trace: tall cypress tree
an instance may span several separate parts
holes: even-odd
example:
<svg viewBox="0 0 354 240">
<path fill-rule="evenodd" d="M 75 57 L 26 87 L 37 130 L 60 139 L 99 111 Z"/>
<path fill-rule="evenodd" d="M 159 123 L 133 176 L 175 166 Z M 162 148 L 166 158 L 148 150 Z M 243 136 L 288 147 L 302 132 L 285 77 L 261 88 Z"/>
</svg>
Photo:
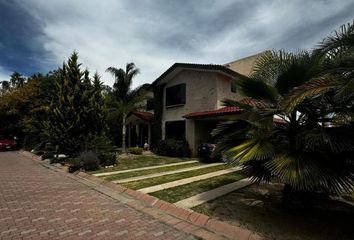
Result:
<svg viewBox="0 0 354 240">
<path fill-rule="evenodd" d="M 56 73 L 56 90 L 49 107 L 49 120 L 45 122 L 45 134 L 48 140 L 59 146 L 62 152 L 73 155 L 77 154 L 87 147 L 87 141 L 93 136 L 99 136 L 104 133 L 105 123 L 105 118 L 101 94 L 102 88 L 102 84 L 97 74 L 95 74 L 93 82 L 89 77 L 89 70 L 81 70 L 81 64 L 78 63 L 78 55 L 75 51 L 68 60 L 68 62 L 63 64 L 62 68 L 59 68 Z"/>
</svg>

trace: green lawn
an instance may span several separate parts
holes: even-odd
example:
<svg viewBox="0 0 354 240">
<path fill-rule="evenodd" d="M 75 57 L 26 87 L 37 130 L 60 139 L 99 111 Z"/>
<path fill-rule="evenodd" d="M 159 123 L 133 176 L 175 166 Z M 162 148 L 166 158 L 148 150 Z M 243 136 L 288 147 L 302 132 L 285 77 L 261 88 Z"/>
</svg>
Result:
<svg viewBox="0 0 354 240">
<path fill-rule="evenodd" d="M 202 169 L 201 169 L 180 173 L 174 174 L 148 179 L 137 181 L 130 182 L 126 183 L 122 183 L 123 186 L 133 189 L 139 189 L 152 186 L 161 184 L 178 180 L 195 176 L 213 172 L 216 171 L 222 170 L 228 168 L 232 167 L 231 166 L 223 165 L 219 166 L 210 167 Z"/>
<path fill-rule="evenodd" d="M 202 163 L 196 162 L 198 163 L 193 163 L 181 165 L 172 166 L 164 167 L 153 169 L 143 170 L 130 172 L 113 175 L 105 177 L 106 180 L 111 181 L 115 180 L 128 178 L 133 177 L 146 175 L 156 173 L 175 170 L 192 167 L 204 165 Z"/>
<path fill-rule="evenodd" d="M 131 169 L 144 167 L 160 165 L 175 163 L 187 161 L 196 160 L 197 159 L 185 158 L 177 158 L 162 156 L 148 155 L 142 155 L 140 156 L 122 157 L 118 157 L 118 164 L 115 166 L 111 168 L 103 168 L 99 170 L 90 172 L 91 174 L 98 173 L 116 171 Z"/>
<path fill-rule="evenodd" d="M 154 196 L 160 199 L 173 203 L 187 198 L 198 194 L 203 192 L 208 191 L 221 186 L 237 181 L 245 177 L 245 173 L 242 171 L 238 172 L 235 172 L 204 180 L 199 181 L 184 185 L 164 190 L 152 193 L 150 195 Z"/>
</svg>

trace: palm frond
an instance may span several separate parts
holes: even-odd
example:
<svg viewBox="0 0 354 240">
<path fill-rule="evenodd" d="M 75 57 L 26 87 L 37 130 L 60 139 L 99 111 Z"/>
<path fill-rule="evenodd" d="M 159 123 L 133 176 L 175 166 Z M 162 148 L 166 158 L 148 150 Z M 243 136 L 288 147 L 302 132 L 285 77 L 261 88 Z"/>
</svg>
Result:
<svg viewBox="0 0 354 240">
<path fill-rule="evenodd" d="M 268 51 L 260 56 L 255 63 L 252 70 L 252 75 L 251 73 L 250 78 L 255 79 L 259 79 L 257 80 L 262 81 L 270 85 L 274 85 L 276 83 L 279 73 L 284 67 L 284 66 L 292 56 L 291 54 L 282 50 L 281 51 L 277 51 L 273 50 L 274 51 Z"/>
<path fill-rule="evenodd" d="M 267 139 L 263 137 L 258 137 L 260 138 L 254 138 L 247 140 L 239 145 L 236 146 L 230 149 L 225 153 L 227 157 L 228 160 L 232 162 L 238 162 L 242 164 L 244 164 L 249 161 L 254 160 L 258 160 L 263 161 L 273 157 L 274 151 L 274 147 L 272 143 Z"/>
<path fill-rule="evenodd" d="M 287 97 L 284 98 L 280 103 L 281 108 L 288 114 L 294 110 L 298 105 L 306 99 L 312 97 L 319 95 L 334 89 L 334 88 L 340 84 L 339 80 L 331 75 L 324 75 L 313 79 L 302 85 L 292 90 Z"/>
<path fill-rule="evenodd" d="M 321 177 L 321 169 L 319 169 L 313 161 L 305 162 L 301 157 L 297 156 L 297 157 L 282 153 L 279 153 L 270 161 L 266 163 L 266 167 L 276 176 L 282 181 L 292 186 L 294 189 L 299 190 L 313 191 L 318 185 L 318 181 Z"/>
<path fill-rule="evenodd" d="M 301 85 L 313 77 L 313 76 L 319 72 L 315 72 L 320 69 L 320 62 L 317 61 L 318 59 L 312 56 L 309 52 L 303 50 L 299 50 L 296 52 L 291 54 L 289 58 L 283 62 L 282 66 L 279 70 L 277 78 L 274 84 L 275 87 L 281 95 L 285 95 L 293 88 Z"/>
<path fill-rule="evenodd" d="M 324 53 L 327 54 L 332 52 L 344 47 L 344 48 L 353 47 L 354 45 L 354 19 L 353 22 L 342 25 L 339 29 L 339 30 L 335 31 L 333 35 L 326 38 L 320 43 L 316 47 L 315 51 L 319 51 Z"/>
<path fill-rule="evenodd" d="M 259 100 L 263 100 L 273 102 L 278 98 L 278 94 L 276 89 L 270 85 L 262 81 L 255 79 L 251 78 L 249 79 L 240 79 L 237 83 L 237 85 L 238 89 L 243 96 L 251 97 L 251 98 Z"/>
</svg>

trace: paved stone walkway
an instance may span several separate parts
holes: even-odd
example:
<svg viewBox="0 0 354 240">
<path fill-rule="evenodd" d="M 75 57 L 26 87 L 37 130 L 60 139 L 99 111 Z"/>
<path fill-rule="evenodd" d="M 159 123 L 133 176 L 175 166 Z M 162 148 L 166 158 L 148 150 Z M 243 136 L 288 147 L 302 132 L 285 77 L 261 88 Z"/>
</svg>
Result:
<svg viewBox="0 0 354 240">
<path fill-rule="evenodd" d="M 145 239 L 194 239 L 196 238 L 163 223 L 149 215 L 132 208 L 121 202 L 104 195 L 85 185 L 67 176 L 49 169 L 34 161 L 20 155 L 16 152 L 0 152 L 0 239 L 4 240 L 9 239 Z"/>
<path fill-rule="evenodd" d="M 188 178 L 186 178 L 170 182 L 140 189 L 138 191 L 145 193 L 150 193 L 167 189 L 187 184 L 198 181 L 207 179 L 218 176 L 224 175 L 229 173 L 236 172 L 241 170 L 241 168 L 237 167 L 233 168 L 231 168 L 218 171 L 205 174 L 192 177 Z"/>
<path fill-rule="evenodd" d="M 172 175 L 173 174 L 186 172 L 200 169 L 217 166 L 225 164 L 226 163 L 211 163 L 213 164 L 208 164 L 200 166 L 191 167 L 174 170 L 157 173 L 149 174 L 141 176 L 134 177 L 112 181 L 114 183 L 124 183 L 128 182 L 144 180 L 147 179 L 157 177 L 168 175 Z"/>
<path fill-rule="evenodd" d="M 175 163 L 161 165 L 145 167 L 140 168 L 130 169 L 118 171 L 106 172 L 93 174 L 93 175 L 98 177 L 114 175 L 123 173 L 139 171 L 145 170 L 156 169 L 166 167 L 184 165 L 193 163 L 197 163 L 199 161 L 193 160 L 191 161 L 187 161 Z"/>
</svg>

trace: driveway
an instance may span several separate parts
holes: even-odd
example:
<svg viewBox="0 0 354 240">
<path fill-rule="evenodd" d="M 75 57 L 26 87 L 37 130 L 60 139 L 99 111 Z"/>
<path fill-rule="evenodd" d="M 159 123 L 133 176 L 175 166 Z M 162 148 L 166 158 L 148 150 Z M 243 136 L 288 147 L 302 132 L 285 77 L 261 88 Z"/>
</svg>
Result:
<svg viewBox="0 0 354 240">
<path fill-rule="evenodd" d="M 102 194 L 87 186 L 65 175 L 49 169 L 36 162 L 25 157 L 16 152 L 0 152 L 0 239 L 128 239 L 165 239 L 196 239 L 194 237 L 163 223 L 151 216 L 130 207 L 119 201 Z"/>
</svg>

